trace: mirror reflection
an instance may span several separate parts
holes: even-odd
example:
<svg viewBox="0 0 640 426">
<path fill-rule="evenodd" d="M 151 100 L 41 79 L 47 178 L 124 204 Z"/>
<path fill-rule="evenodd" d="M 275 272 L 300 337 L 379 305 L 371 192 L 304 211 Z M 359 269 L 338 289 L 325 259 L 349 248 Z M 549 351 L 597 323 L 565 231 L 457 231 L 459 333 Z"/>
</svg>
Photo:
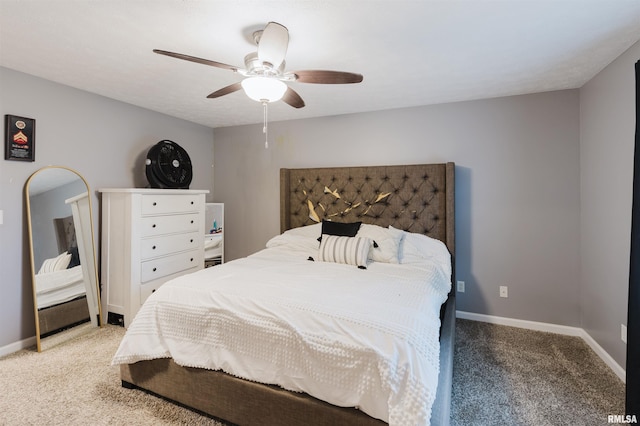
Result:
<svg viewBox="0 0 640 426">
<path fill-rule="evenodd" d="M 73 170 L 64 167 L 50 166 L 37 171 L 28 180 L 25 187 L 30 241 L 37 344 L 38 352 L 44 348 L 45 337 L 57 343 L 65 336 L 71 337 L 82 330 L 100 325 L 101 318 L 92 222 L 91 203 L 88 184 L 83 177 Z"/>
</svg>

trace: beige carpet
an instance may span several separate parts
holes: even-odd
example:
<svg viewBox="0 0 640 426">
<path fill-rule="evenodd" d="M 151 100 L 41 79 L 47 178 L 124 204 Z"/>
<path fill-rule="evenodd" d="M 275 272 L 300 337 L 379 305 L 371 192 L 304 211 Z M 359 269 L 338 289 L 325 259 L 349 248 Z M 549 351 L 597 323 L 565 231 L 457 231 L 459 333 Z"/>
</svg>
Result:
<svg viewBox="0 0 640 426">
<path fill-rule="evenodd" d="M 40 353 L 25 349 L 0 360 L 0 425 L 180 425 L 222 425 L 215 421 L 137 390 L 127 390 L 120 386 L 118 367 L 111 366 L 110 362 L 124 333 L 124 327 L 107 326 L 91 331 Z"/>
</svg>

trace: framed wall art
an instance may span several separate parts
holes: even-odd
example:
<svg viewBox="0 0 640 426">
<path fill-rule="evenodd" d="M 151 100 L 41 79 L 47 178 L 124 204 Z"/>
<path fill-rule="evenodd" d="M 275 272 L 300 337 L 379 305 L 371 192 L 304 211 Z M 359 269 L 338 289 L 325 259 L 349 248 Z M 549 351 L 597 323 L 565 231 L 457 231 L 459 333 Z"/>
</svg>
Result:
<svg viewBox="0 0 640 426">
<path fill-rule="evenodd" d="M 30 161 L 35 161 L 35 119 L 10 115 L 5 115 L 5 160 Z"/>
</svg>

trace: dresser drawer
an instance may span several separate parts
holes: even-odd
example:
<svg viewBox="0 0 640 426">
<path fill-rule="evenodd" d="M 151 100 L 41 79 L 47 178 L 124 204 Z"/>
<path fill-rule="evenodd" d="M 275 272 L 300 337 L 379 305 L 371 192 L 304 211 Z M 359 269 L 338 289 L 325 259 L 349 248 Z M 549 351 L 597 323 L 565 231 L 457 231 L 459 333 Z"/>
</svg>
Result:
<svg viewBox="0 0 640 426">
<path fill-rule="evenodd" d="M 197 213 L 191 214 L 184 214 L 169 216 L 165 216 L 143 217 L 141 220 L 141 235 L 144 237 L 183 232 L 201 232 L 202 226 L 200 222 L 202 216 Z"/>
<path fill-rule="evenodd" d="M 146 261 L 141 263 L 141 282 L 147 282 L 201 265 L 203 261 L 202 249 L 198 249 L 188 252 L 181 253 L 174 255 L 168 256 Z"/>
<path fill-rule="evenodd" d="M 191 212 L 196 212 L 202 210 L 204 201 L 202 196 L 196 194 L 166 195 L 160 195 L 155 194 L 151 195 L 141 195 L 142 202 L 141 211 L 143 215 L 150 215 L 176 213 Z"/>
<path fill-rule="evenodd" d="M 163 279 L 159 279 L 154 281 L 143 284 L 140 287 L 140 306 L 142 306 L 149 296 L 164 284 L 167 280 Z"/>
<path fill-rule="evenodd" d="M 194 233 L 178 234 L 148 238 L 141 241 L 141 259 L 144 260 L 178 252 L 197 249 L 202 243 L 199 231 Z"/>
</svg>

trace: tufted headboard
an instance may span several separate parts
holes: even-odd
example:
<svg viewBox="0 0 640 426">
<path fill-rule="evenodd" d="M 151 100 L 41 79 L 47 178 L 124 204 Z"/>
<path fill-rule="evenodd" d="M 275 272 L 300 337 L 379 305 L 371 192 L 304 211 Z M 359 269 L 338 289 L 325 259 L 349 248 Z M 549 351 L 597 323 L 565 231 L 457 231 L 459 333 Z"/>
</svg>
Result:
<svg viewBox="0 0 640 426">
<path fill-rule="evenodd" d="M 53 220 L 58 246 L 58 252 L 59 254 L 63 253 L 67 251 L 72 247 L 77 246 L 76 235 L 74 223 L 72 215 L 62 218 L 54 218 Z"/>
<path fill-rule="evenodd" d="M 390 225 L 411 232 L 421 233 L 440 240 L 446 244 L 453 258 L 455 257 L 454 196 L 454 162 L 437 164 L 326 168 L 280 169 L 281 215 L 281 232 L 293 228 L 312 224 L 325 219 L 341 222 L 361 222 L 386 227 Z"/>
</svg>

